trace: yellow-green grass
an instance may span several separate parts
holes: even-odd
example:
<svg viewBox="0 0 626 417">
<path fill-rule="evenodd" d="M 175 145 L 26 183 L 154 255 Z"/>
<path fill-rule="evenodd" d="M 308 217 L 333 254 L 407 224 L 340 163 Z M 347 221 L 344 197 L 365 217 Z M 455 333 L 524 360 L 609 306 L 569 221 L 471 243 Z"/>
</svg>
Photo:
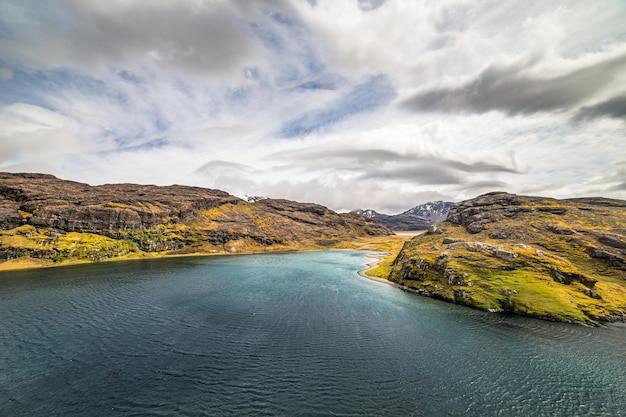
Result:
<svg viewBox="0 0 626 417">
<path fill-rule="evenodd" d="M 0 248 L 10 255 L 8 260 L 0 262 L 0 270 L 59 266 L 90 262 L 98 262 L 153 257 L 225 254 L 236 254 L 345 248 L 381 252 L 386 253 L 382 262 L 372 271 L 375 276 L 388 278 L 391 264 L 407 237 L 401 236 L 384 236 L 359 238 L 349 241 L 338 239 L 330 239 L 326 244 L 321 244 L 314 239 L 290 239 L 281 244 L 264 245 L 249 237 L 229 239 L 225 244 L 212 244 L 207 240 L 216 218 L 229 214 L 234 210 L 252 217 L 259 222 L 263 220 L 262 216 L 254 211 L 249 204 L 239 204 L 229 208 L 221 207 L 203 212 L 201 218 L 187 223 L 173 223 L 167 221 L 151 229 L 143 230 L 122 230 L 113 234 L 116 238 L 88 232 L 73 232 L 61 233 L 48 228 L 37 228 L 29 224 L 0 232 Z M 192 242 L 177 250 L 168 249 L 168 245 L 176 241 Z M 264 229 L 276 235 L 269 223 L 264 224 Z M 148 251 L 141 250 L 140 245 L 156 249 Z"/>
</svg>

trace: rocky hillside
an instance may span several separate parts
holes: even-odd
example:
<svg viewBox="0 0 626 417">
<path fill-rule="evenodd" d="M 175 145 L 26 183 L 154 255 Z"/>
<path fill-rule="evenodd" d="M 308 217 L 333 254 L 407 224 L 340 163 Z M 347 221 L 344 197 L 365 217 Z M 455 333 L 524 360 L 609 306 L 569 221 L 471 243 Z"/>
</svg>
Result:
<svg viewBox="0 0 626 417">
<path fill-rule="evenodd" d="M 359 209 L 351 211 L 350 213 L 362 216 L 376 221 L 395 231 L 426 230 L 433 223 L 445 220 L 452 203 L 450 202 L 436 201 L 438 202 L 431 202 L 416 206 L 402 213 L 394 215 L 390 215 L 379 213 L 371 209 Z"/>
<path fill-rule="evenodd" d="M 363 217 L 346 214 L 340 215 L 323 206 L 282 200 L 264 199 L 251 204 L 222 191 L 177 185 L 161 187 L 151 185 L 119 184 L 95 186 L 59 179 L 53 176 L 40 174 L 16 174 L 0 173 L 0 268 L 28 266 L 41 266 L 116 258 L 150 256 L 154 254 L 219 253 L 297 249 L 307 247 L 328 247 L 359 236 L 392 234 L 387 228 Z"/>
<path fill-rule="evenodd" d="M 591 323 L 601 321 L 624 320 L 626 316 L 626 201 L 595 198 L 560 200 L 536 197 L 526 197 L 503 193 L 492 193 L 456 204 L 451 208 L 446 222 L 432 226 L 426 234 L 407 241 L 393 264 L 390 279 L 406 289 L 450 301 L 492 311 L 503 311 L 561 321 Z"/>
</svg>

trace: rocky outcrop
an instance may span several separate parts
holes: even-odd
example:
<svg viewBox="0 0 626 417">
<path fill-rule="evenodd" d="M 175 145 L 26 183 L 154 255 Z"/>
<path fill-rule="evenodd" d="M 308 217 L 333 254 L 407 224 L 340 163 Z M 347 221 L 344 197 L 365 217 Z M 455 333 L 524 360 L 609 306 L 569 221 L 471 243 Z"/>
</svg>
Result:
<svg viewBox="0 0 626 417">
<path fill-rule="evenodd" d="M 199 211 L 208 209 L 229 203 L 238 203 L 239 199 L 223 191 L 177 185 L 162 187 L 151 185 L 119 184 L 110 184 L 95 186 L 59 179 L 53 176 L 40 174 L 16 174 L 0 173 L 0 196 L 1 200 L 0 229 L 6 229 L 26 223 L 41 227 L 51 227 L 66 231 L 94 231 L 98 232 L 123 229 L 148 229 L 160 224 L 168 217 L 175 217 L 181 221 L 186 221 L 195 217 Z"/>
<path fill-rule="evenodd" d="M 407 241 L 395 261 L 390 279 L 405 288 L 442 299 L 491 311 L 505 311 L 553 320 L 588 323 L 626 318 L 626 201 L 597 198 L 560 200 L 538 197 L 528 197 L 499 192 L 495 192 L 455 204 L 450 210 L 447 221 L 439 224 L 427 233 Z"/>
<path fill-rule="evenodd" d="M 49 259 L 63 259 L 73 256 L 80 258 L 82 252 L 87 251 L 89 260 L 107 253 L 106 257 L 114 257 L 115 253 L 172 251 L 181 253 L 254 251 L 275 248 L 287 249 L 308 246 L 328 246 L 360 236 L 387 235 L 393 233 L 381 224 L 359 216 L 339 214 L 321 205 L 295 202 L 286 200 L 262 199 L 249 203 L 222 191 L 181 185 L 162 186 L 129 184 L 110 184 L 95 186 L 59 179 L 51 175 L 0 173 L 0 261 L 25 256 Z M 91 248 L 98 244 L 98 256 L 92 254 Z"/>
</svg>

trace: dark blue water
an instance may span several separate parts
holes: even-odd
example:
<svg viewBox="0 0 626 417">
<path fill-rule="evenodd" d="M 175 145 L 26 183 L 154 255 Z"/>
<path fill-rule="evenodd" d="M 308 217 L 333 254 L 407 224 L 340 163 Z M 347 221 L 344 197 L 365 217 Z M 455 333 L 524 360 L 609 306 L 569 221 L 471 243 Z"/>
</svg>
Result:
<svg viewBox="0 0 626 417">
<path fill-rule="evenodd" d="M 589 328 L 483 313 L 402 292 L 390 286 L 364 279 L 355 274 L 368 259 L 360 252 L 336 251 L 233 257 L 192 258 L 104 264 L 68 268 L 0 274 L 0 416 L 114 416 L 297 415 L 500 416 L 626 416 L 626 327 Z"/>
</svg>

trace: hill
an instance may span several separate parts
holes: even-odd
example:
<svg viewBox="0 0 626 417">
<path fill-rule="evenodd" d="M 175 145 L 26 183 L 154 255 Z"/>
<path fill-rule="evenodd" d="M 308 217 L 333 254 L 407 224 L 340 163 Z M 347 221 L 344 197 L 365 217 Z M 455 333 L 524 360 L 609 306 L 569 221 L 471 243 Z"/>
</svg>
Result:
<svg viewBox="0 0 626 417">
<path fill-rule="evenodd" d="M 427 233 L 407 241 L 393 263 L 389 279 L 406 289 L 445 300 L 491 311 L 502 311 L 561 321 L 591 323 L 602 321 L 624 320 L 626 316 L 626 201 L 599 198 L 588 198 L 564 200 L 520 196 L 504 193 L 492 193 L 455 204 L 450 210 L 447 221 L 431 227 Z"/>
<path fill-rule="evenodd" d="M 309 248 L 331 247 L 362 236 L 376 236 L 393 234 L 386 227 L 360 216 L 337 213 L 321 205 L 273 199 L 263 199 L 253 203 L 246 202 L 223 191 L 177 185 L 162 187 L 152 185 L 114 184 L 95 186 L 64 180 L 46 174 L 18 174 L 0 173 L 0 268 L 32 267 L 160 255 L 257 252 Z"/>
</svg>

